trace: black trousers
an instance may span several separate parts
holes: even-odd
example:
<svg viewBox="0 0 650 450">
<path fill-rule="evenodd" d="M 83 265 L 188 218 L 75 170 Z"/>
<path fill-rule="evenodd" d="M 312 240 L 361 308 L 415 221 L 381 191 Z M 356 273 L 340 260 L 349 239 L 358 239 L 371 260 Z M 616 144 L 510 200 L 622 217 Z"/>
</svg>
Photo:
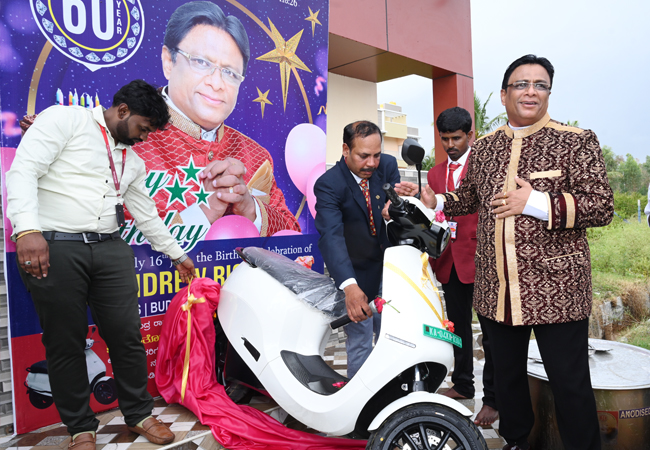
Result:
<svg viewBox="0 0 650 450">
<path fill-rule="evenodd" d="M 588 360 L 588 319 L 575 322 L 530 326 L 510 326 L 479 316 L 483 326 L 490 335 L 495 372 L 495 382 L 496 396 L 500 419 L 499 432 L 510 445 L 525 443 L 535 421 L 530 395 L 527 373 L 527 358 L 531 330 L 534 330 L 535 336 L 554 397 L 556 415 L 560 434 L 566 450 L 600 450 L 601 442 L 595 400 L 591 384 Z"/>
<path fill-rule="evenodd" d="M 465 284 L 459 281 L 454 264 L 451 270 L 449 282 L 442 285 L 444 293 L 448 317 L 454 324 L 455 334 L 462 338 L 463 348 L 454 347 L 454 368 L 451 380 L 457 393 L 472 399 L 475 395 L 473 354 L 472 311 L 474 284 Z M 494 370 L 488 334 L 483 327 L 483 344 L 485 355 L 485 362 L 483 374 L 483 380 L 484 392 L 483 403 L 497 409 L 494 390 Z"/>
<path fill-rule="evenodd" d="M 45 347 L 49 378 L 55 405 L 70 434 L 96 430 L 99 424 L 89 404 L 91 394 L 84 350 L 88 331 L 87 308 L 89 307 L 100 334 L 108 346 L 117 387 L 119 404 L 127 425 L 133 426 L 151 414 L 154 401 L 147 390 L 148 374 L 146 353 L 141 341 L 139 309 L 137 297 L 138 288 L 134 267 L 134 256 L 130 246 L 120 239 L 90 244 L 67 241 L 49 241 L 50 266 L 48 276 L 40 280 L 20 270 L 24 282 L 32 297 L 43 331 L 42 343 Z"/>
</svg>

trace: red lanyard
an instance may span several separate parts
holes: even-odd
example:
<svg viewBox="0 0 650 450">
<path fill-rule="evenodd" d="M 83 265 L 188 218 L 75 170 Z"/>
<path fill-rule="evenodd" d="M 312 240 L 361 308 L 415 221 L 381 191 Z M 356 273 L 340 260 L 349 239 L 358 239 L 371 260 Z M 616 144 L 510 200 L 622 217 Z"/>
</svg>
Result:
<svg viewBox="0 0 650 450">
<path fill-rule="evenodd" d="M 101 130 L 104 138 L 107 150 L 111 170 L 114 183 L 117 193 L 118 200 L 121 198 L 120 183 L 117 178 L 117 175 L 111 150 L 109 144 L 107 135 L 104 126 L 100 125 Z M 122 149 L 122 172 L 120 178 L 122 179 L 124 174 L 125 166 L 126 153 L 126 149 Z"/>
</svg>

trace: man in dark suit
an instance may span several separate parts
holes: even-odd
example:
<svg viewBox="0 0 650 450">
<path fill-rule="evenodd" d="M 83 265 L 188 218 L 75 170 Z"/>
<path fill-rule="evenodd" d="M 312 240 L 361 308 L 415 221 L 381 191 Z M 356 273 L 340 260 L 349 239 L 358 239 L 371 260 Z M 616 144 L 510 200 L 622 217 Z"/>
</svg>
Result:
<svg viewBox="0 0 650 450">
<path fill-rule="evenodd" d="M 377 125 L 368 121 L 358 121 L 345 126 L 343 136 L 343 156 L 337 164 L 318 179 L 313 189 L 317 199 L 315 225 L 321 236 L 318 244 L 325 263 L 337 286 L 345 292 L 347 312 L 353 322 L 345 327 L 347 337 L 346 346 L 348 357 L 348 377 L 353 377 L 372 351 L 373 332 L 379 333 L 379 317 L 373 318 L 368 302 L 380 294 L 384 249 L 390 246 L 381 212 L 387 199 L 382 189 L 383 183 L 394 185 L 400 181 L 396 158 L 381 153 L 382 134 Z"/>
<path fill-rule="evenodd" d="M 454 347 L 454 368 L 452 376 L 453 387 L 442 394 L 452 398 L 461 399 L 473 398 L 475 393 L 473 369 L 473 360 L 472 305 L 474 291 L 476 240 L 478 213 L 468 215 L 447 217 L 452 230 L 451 245 L 437 260 L 430 260 L 438 281 L 442 284 L 448 316 L 455 326 L 455 333 L 463 339 L 463 348 Z M 453 107 L 442 112 L 435 122 L 442 141 L 442 145 L 449 158 L 429 171 L 427 177 L 429 186 L 436 193 L 452 192 L 461 185 L 467 171 L 470 151 L 470 142 L 473 138 L 472 119 L 468 111 L 459 107 Z M 498 417 L 493 382 L 494 371 L 487 334 L 483 333 L 483 346 L 485 354 L 485 363 L 483 375 L 484 394 L 482 407 L 474 422 L 480 426 L 490 426 Z"/>
</svg>

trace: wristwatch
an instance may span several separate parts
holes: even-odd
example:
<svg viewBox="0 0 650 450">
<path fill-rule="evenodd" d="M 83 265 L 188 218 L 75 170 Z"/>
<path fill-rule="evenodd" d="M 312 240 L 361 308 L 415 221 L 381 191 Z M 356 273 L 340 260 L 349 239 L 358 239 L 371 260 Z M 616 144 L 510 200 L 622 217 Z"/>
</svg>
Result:
<svg viewBox="0 0 650 450">
<path fill-rule="evenodd" d="M 188 259 L 188 256 L 185 252 L 182 256 L 175 260 L 172 260 L 172 263 L 176 266 L 180 265 L 181 264 L 186 260 Z"/>
</svg>

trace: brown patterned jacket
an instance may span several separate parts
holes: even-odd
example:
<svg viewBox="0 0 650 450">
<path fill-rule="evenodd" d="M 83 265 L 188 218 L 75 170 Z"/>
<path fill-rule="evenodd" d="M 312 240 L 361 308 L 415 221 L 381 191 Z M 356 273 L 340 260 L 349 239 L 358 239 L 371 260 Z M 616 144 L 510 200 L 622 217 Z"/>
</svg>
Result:
<svg viewBox="0 0 650 450">
<path fill-rule="evenodd" d="M 444 212 L 453 216 L 479 212 L 477 240 L 474 306 L 478 314 L 503 323 L 506 319 L 505 302 L 510 299 L 512 325 L 532 325 L 570 322 L 587 318 L 591 312 L 592 297 L 590 253 L 586 237 L 586 228 L 610 224 L 613 216 L 613 195 L 608 181 L 602 152 L 596 136 L 592 131 L 567 126 L 552 120 L 547 114 L 542 120 L 524 130 L 512 130 L 506 125 L 477 141 L 473 147 L 465 180 L 458 190 L 445 194 Z M 515 175 L 529 182 L 533 188 L 546 194 L 549 211 L 548 223 L 523 214 L 496 220 L 490 204 L 495 193 L 516 190 Z"/>
</svg>

